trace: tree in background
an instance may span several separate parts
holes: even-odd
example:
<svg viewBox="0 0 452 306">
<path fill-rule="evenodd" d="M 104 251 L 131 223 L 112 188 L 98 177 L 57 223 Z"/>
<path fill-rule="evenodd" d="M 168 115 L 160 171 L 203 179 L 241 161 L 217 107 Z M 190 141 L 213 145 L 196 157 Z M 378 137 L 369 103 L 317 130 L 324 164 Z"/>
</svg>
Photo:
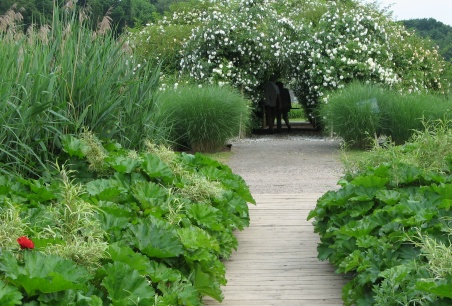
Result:
<svg viewBox="0 0 452 306">
<path fill-rule="evenodd" d="M 22 23 L 25 31 L 31 24 L 50 24 L 52 17 L 54 4 L 61 6 L 70 5 L 68 6 L 76 5 L 80 8 L 85 8 L 92 22 L 93 26 L 95 26 L 102 21 L 103 17 L 107 15 L 111 18 L 112 26 L 117 34 L 121 34 L 126 27 L 134 27 L 142 25 L 150 21 L 154 20 L 157 11 L 155 6 L 148 0 L 69 0 L 65 1 L 47 0 L 2 0 L 0 3 L 0 16 L 5 14 L 9 9 L 13 8 L 21 13 L 23 17 Z M 170 0 L 166 2 L 174 2 Z"/>
<path fill-rule="evenodd" d="M 54 0 L 2 0 L 0 3 L 0 16 L 4 15 L 6 12 L 12 8 L 20 12 L 23 17 L 22 23 L 28 27 L 28 26 L 34 23 L 48 24 L 52 21 L 53 8 L 53 4 Z"/>
<path fill-rule="evenodd" d="M 422 37 L 431 39 L 439 48 L 439 52 L 446 60 L 450 61 L 452 58 L 452 27 L 443 23 L 432 18 L 426 18 L 422 19 L 415 19 L 405 20 L 401 21 L 407 29 L 412 29 Z"/>
</svg>

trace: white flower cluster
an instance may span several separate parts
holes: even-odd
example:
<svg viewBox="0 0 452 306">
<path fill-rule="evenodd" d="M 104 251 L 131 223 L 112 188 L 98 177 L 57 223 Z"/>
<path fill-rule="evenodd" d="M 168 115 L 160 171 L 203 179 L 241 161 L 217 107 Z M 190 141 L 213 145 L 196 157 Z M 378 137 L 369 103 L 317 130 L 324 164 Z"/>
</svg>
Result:
<svg viewBox="0 0 452 306">
<path fill-rule="evenodd" d="M 187 31 L 186 36 L 174 38 L 174 43 L 159 49 L 154 44 L 147 55 L 164 60 L 170 58 L 170 64 L 178 66 L 173 69 L 201 83 L 229 84 L 240 89 L 257 101 L 261 93 L 260 86 L 271 77 L 289 81 L 299 100 L 310 108 L 316 106 L 329 90 L 339 89 L 355 79 L 384 84 L 393 88 L 410 90 L 441 89 L 442 84 L 439 78 L 444 65 L 436 50 L 427 48 L 424 43 L 391 20 L 375 7 L 357 4 L 354 9 L 335 1 L 302 0 L 200 0 L 195 7 L 180 10 L 145 28 L 133 40 L 145 44 L 148 40 L 157 41 L 172 31 L 178 34 L 183 29 Z"/>
<path fill-rule="evenodd" d="M 208 22 L 197 27 L 193 31 L 191 36 L 184 47 L 185 52 L 180 64 L 182 71 L 186 71 L 197 81 L 213 83 L 228 83 L 243 90 L 252 95 L 258 92 L 258 87 L 264 83 L 272 74 L 282 74 L 278 69 L 283 65 L 284 60 L 290 56 L 289 47 L 292 39 L 287 35 L 287 28 L 297 31 L 287 19 L 280 19 L 278 13 L 269 1 L 246 0 L 231 2 L 230 11 L 225 11 L 223 6 L 220 10 L 213 10 L 207 18 Z"/>
</svg>

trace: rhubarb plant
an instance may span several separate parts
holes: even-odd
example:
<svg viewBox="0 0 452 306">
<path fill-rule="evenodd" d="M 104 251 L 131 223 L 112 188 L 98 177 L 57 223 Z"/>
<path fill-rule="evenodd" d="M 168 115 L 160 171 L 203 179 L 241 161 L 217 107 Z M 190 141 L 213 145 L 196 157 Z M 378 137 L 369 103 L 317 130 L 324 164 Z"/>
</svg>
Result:
<svg viewBox="0 0 452 306">
<path fill-rule="evenodd" d="M 56 166 L 53 172 L 38 179 L 30 179 L 17 176 L 0 176 L 0 219 L 6 227 L 0 230 L 0 305 L 202 305 L 203 296 L 209 296 L 219 301 L 223 299 L 221 288 L 226 282 L 223 260 L 228 258 L 237 247 L 236 230 L 242 230 L 249 225 L 248 203 L 255 203 L 244 180 L 232 172 L 230 168 L 201 154 L 176 153 L 160 146 L 148 144 L 148 150 L 137 152 L 125 149 L 115 142 L 102 142 L 87 132 L 80 137 L 66 136 L 61 139 L 64 150 L 61 155 L 64 164 Z"/>
<path fill-rule="evenodd" d="M 318 246 L 318 258 L 332 263 L 336 268 L 336 273 L 341 274 L 349 280 L 342 290 L 345 305 L 450 305 L 452 301 L 452 247 L 451 243 L 452 197 L 452 164 L 446 162 L 451 159 L 452 153 L 434 159 L 442 158 L 445 162 L 441 169 L 432 169 L 397 159 L 396 154 L 386 154 L 392 159 L 375 163 L 370 163 L 346 174 L 339 182 L 341 188 L 326 193 L 319 199 L 315 208 L 310 213 L 307 219 L 313 219 L 314 230 L 320 235 L 320 242 Z M 404 159 L 409 153 L 418 156 L 419 142 L 405 144 L 398 152 L 404 152 Z"/>
</svg>

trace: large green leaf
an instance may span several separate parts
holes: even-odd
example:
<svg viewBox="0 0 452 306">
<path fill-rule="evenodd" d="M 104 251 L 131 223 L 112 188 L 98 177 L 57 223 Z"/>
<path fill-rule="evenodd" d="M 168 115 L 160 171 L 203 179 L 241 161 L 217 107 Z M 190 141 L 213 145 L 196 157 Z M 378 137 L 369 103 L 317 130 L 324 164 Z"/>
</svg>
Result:
<svg viewBox="0 0 452 306">
<path fill-rule="evenodd" d="M 379 226 L 379 224 L 378 223 L 368 219 L 361 219 L 357 221 L 352 221 L 348 223 L 339 229 L 336 233 L 338 235 L 344 235 L 357 238 L 363 236 L 365 236 L 371 233 L 375 228 Z"/>
<path fill-rule="evenodd" d="M 368 176 L 359 176 L 354 178 L 350 183 L 356 186 L 360 186 L 368 188 L 373 187 L 377 188 L 381 188 L 385 186 L 389 181 L 389 180 L 390 179 L 377 176 L 372 176 L 366 175 Z"/>
<path fill-rule="evenodd" d="M 165 282 L 174 282 L 182 280 L 183 278 L 180 271 L 178 270 L 167 267 L 164 263 L 160 263 L 155 261 L 150 260 L 150 269 L 148 270 L 148 274 L 152 281 L 156 283 Z"/>
<path fill-rule="evenodd" d="M 432 185 L 431 188 L 434 191 L 439 194 L 445 199 L 452 200 L 452 184 L 442 184 L 438 185 Z"/>
<path fill-rule="evenodd" d="M 447 278 L 442 280 L 434 281 L 429 281 L 419 280 L 416 284 L 416 289 L 419 290 L 430 293 L 432 293 L 439 297 L 452 299 L 452 275 Z"/>
<path fill-rule="evenodd" d="M 147 273 L 151 268 L 149 258 L 144 255 L 135 252 L 129 247 L 125 246 L 121 246 L 118 244 L 110 244 L 106 252 L 110 255 L 110 259 L 115 262 L 121 262 L 128 265 L 132 268 L 138 271 L 142 274 Z"/>
<path fill-rule="evenodd" d="M 6 284 L 0 280 L 0 305 L 5 306 L 21 305 L 23 301 L 21 301 L 23 297 L 19 290 L 16 287 L 10 286 Z"/>
<path fill-rule="evenodd" d="M 63 150 L 69 154 L 71 156 L 76 156 L 82 159 L 85 155 L 84 151 L 85 152 L 88 147 L 85 143 L 85 142 L 71 135 L 64 135 L 61 137 L 61 141 L 63 148 Z"/>
<path fill-rule="evenodd" d="M 31 190 L 31 191 L 24 195 L 28 200 L 32 201 L 45 202 L 51 200 L 58 198 L 57 197 L 53 190 L 52 191 L 51 187 L 45 184 L 39 180 L 23 180 L 22 182 L 27 185 L 28 185 Z"/>
<path fill-rule="evenodd" d="M 115 200 L 124 190 L 118 183 L 115 179 L 99 179 L 97 180 L 92 180 L 86 184 L 86 190 L 90 196 L 96 197 L 99 200 L 107 201 L 111 200 Z"/>
<path fill-rule="evenodd" d="M 207 273 L 201 270 L 201 265 L 195 265 L 194 284 L 195 287 L 201 294 L 209 296 L 220 302 L 224 299 L 220 286 L 219 282 L 212 281 L 212 276 Z"/>
<path fill-rule="evenodd" d="M 5 255 L 6 259 L 1 267 L 9 281 L 19 287 L 23 287 L 29 296 L 35 295 L 37 292 L 48 293 L 56 292 L 71 289 L 80 289 L 84 288 L 91 277 L 87 270 L 82 267 L 78 266 L 72 261 L 64 259 L 55 255 L 48 255 L 32 250 L 23 251 L 24 262 L 24 266 L 17 268 L 19 264 L 16 260 L 14 268 L 14 261 L 10 255 Z"/>
<path fill-rule="evenodd" d="M 200 203 L 188 206 L 187 212 L 188 216 L 196 220 L 198 224 L 206 227 L 213 230 L 220 231 L 224 229 L 224 225 L 221 222 L 221 214 L 218 209 L 215 208 L 210 205 Z"/>
<path fill-rule="evenodd" d="M 153 300 L 155 293 L 154 289 L 149 284 L 145 277 L 141 275 L 138 271 L 126 264 L 121 262 L 115 262 L 112 264 L 107 264 L 104 268 L 106 275 L 102 281 L 102 284 L 106 289 L 108 293 L 108 297 L 112 302 L 113 305 L 135 305 L 140 301 L 147 301 L 147 305 L 151 305 L 151 300 Z"/>
<path fill-rule="evenodd" d="M 105 162 L 119 173 L 130 173 L 134 171 L 139 165 L 140 161 L 134 158 L 122 155 L 111 155 L 106 158 L 105 157 Z"/>
<path fill-rule="evenodd" d="M 219 245 L 217 240 L 209 235 L 207 232 L 195 226 L 191 226 L 186 228 L 181 228 L 177 231 L 185 248 L 192 250 L 196 250 L 197 249 L 202 248 L 210 250 L 219 251 Z"/>
<path fill-rule="evenodd" d="M 177 235 L 174 227 L 170 224 L 151 215 L 149 215 L 147 220 L 130 226 L 132 236 L 136 239 L 132 243 L 143 253 L 150 257 L 162 258 L 177 257 L 183 253 L 183 246 Z"/>
<path fill-rule="evenodd" d="M 203 305 L 200 292 L 188 281 L 178 281 L 174 282 L 162 282 L 158 284 L 158 288 L 162 293 L 163 297 L 159 301 L 156 306 L 180 305 L 189 306 L 199 306 Z"/>
<path fill-rule="evenodd" d="M 143 155 L 142 167 L 145 173 L 151 178 L 157 178 L 162 180 L 166 182 L 171 182 L 174 176 L 172 171 L 158 156 L 148 153 Z"/>
<path fill-rule="evenodd" d="M 151 214 L 157 217 L 161 217 L 161 216 L 169 211 L 168 204 L 166 200 L 168 192 L 165 188 L 160 185 L 156 184 L 152 182 L 138 182 L 132 186 L 133 195 L 136 199 L 141 205 L 141 209 L 146 215 Z"/>
<path fill-rule="evenodd" d="M 397 177 L 399 181 L 397 182 L 400 184 L 409 184 L 414 182 L 420 178 L 423 173 L 423 171 L 415 166 L 411 165 L 403 164 L 398 164 L 396 168 L 397 170 Z"/>
<path fill-rule="evenodd" d="M 401 199 L 402 195 L 399 191 L 393 190 L 382 189 L 377 192 L 376 197 L 379 200 L 389 205 L 394 205 Z"/>
</svg>

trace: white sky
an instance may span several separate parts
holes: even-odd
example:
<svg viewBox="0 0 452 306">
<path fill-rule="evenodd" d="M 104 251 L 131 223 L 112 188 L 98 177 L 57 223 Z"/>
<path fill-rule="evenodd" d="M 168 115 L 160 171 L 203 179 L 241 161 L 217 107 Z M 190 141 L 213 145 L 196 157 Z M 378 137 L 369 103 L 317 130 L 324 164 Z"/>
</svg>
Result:
<svg viewBox="0 0 452 306">
<path fill-rule="evenodd" d="M 385 7 L 392 5 L 390 9 L 393 13 L 395 20 L 433 18 L 445 24 L 452 26 L 452 0 L 377 0 L 381 7 Z M 375 2 L 370 0 L 362 0 L 365 2 Z"/>
</svg>

